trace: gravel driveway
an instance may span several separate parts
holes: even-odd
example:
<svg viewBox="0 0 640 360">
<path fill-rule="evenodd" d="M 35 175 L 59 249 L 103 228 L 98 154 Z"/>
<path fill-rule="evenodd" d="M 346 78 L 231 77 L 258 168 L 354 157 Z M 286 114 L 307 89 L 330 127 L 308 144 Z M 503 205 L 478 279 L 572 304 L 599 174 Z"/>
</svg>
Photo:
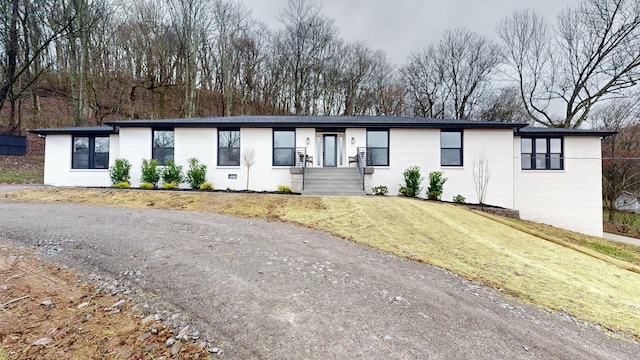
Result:
<svg viewBox="0 0 640 360">
<path fill-rule="evenodd" d="M 36 204 L 0 203 L 0 240 L 25 245 L 52 242 L 61 244 L 47 258 L 82 269 L 114 276 L 127 271 L 141 271 L 139 287 L 178 307 L 223 347 L 223 357 L 233 359 L 265 358 L 272 359 L 392 358 L 397 359 L 583 359 L 632 359 L 640 353 L 640 345 L 635 342 L 615 339 L 591 325 L 581 323 L 568 316 L 543 310 L 504 298 L 501 294 L 437 268 L 396 257 L 316 231 L 285 224 L 189 212 L 142 210 L 62 204 Z"/>
</svg>

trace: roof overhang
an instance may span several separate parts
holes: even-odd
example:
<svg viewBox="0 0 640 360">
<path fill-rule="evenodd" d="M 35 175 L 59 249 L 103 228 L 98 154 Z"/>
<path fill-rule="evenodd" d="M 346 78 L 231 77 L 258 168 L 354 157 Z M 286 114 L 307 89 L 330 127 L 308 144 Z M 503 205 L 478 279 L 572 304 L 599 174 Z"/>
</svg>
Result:
<svg viewBox="0 0 640 360">
<path fill-rule="evenodd" d="M 71 135 L 82 136 L 80 135 L 88 136 L 117 134 L 118 130 L 111 126 L 95 126 L 91 127 L 81 127 L 59 128 L 48 128 L 28 130 L 33 133 L 40 135 Z"/>
<path fill-rule="evenodd" d="M 616 131 L 586 129 L 549 128 L 535 127 L 527 126 L 519 129 L 515 131 L 515 136 L 525 137 L 530 136 L 571 136 L 578 137 L 582 136 L 587 137 L 598 137 L 605 138 L 613 135 L 617 133 Z"/>
<path fill-rule="evenodd" d="M 348 128 L 368 128 L 377 129 L 400 128 L 466 129 L 518 129 L 528 125 L 521 123 L 476 121 L 387 116 L 235 116 L 233 117 L 220 117 L 177 119 L 133 120 L 110 121 L 105 124 L 118 128 L 135 127 L 165 128 L 170 127 L 208 128 L 212 127 L 273 128 L 310 128 L 325 129 Z"/>
</svg>

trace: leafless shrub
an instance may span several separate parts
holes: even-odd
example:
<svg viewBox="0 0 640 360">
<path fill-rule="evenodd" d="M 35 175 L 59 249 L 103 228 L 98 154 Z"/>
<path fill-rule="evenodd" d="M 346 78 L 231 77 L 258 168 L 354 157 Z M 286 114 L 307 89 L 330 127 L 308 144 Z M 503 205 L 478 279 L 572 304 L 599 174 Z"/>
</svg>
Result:
<svg viewBox="0 0 640 360">
<path fill-rule="evenodd" d="M 481 151 L 476 154 L 473 165 L 473 175 L 476 193 L 477 194 L 478 202 L 483 205 L 486 197 L 488 185 L 490 178 L 489 162 L 486 155 L 486 151 Z"/>
</svg>

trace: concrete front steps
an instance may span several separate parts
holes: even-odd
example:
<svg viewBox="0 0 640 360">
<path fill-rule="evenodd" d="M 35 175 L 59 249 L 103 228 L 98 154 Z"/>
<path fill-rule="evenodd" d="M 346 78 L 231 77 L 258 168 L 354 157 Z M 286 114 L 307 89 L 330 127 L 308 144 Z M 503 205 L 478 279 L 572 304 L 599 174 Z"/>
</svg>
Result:
<svg viewBox="0 0 640 360">
<path fill-rule="evenodd" d="M 356 167 L 348 168 L 307 168 L 304 183 L 304 189 L 301 195 L 312 196 L 362 196 L 366 195 L 362 188 L 362 181 Z"/>
</svg>

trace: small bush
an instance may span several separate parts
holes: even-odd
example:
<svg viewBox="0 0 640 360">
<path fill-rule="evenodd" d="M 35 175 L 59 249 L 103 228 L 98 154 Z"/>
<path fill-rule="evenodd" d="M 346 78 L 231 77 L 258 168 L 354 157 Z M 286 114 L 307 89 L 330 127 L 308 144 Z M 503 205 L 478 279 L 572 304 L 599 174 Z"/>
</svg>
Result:
<svg viewBox="0 0 640 360">
<path fill-rule="evenodd" d="M 434 171 L 429 174 L 429 186 L 427 191 L 427 195 L 429 199 L 436 200 L 440 200 L 441 196 L 443 192 L 443 187 L 447 179 L 443 177 L 443 172 L 439 171 Z"/>
<path fill-rule="evenodd" d="M 408 188 L 404 186 L 401 186 L 399 189 L 399 194 L 406 197 L 411 197 L 413 192 Z"/>
<path fill-rule="evenodd" d="M 124 159 L 116 159 L 114 165 L 109 168 L 109 172 L 113 185 L 122 182 L 128 182 L 130 179 L 130 173 L 131 165 L 128 160 Z"/>
<path fill-rule="evenodd" d="M 457 195 L 453 197 L 453 202 L 458 203 L 465 203 L 466 199 L 465 197 L 460 194 Z"/>
<path fill-rule="evenodd" d="M 292 191 L 290 187 L 285 185 L 282 185 L 278 186 L 278 192 L 283 193 L 291 193 Z"/>
<path fill-rule="evenodd" d="M 144 189 L 151 189 L 155 188 L 154 184 L 153 184 L 149 182 L 142 182 L 139 186 L 139 188 Z"/>
<path fill-rule="evenodd" d="M 200 183 L 199 190 L 214 190 L 214 188 L 213 184 L 209 182 L 206 182 L 201 184 Z"/>
<path fill-rule="evenodd" d="M 407 197 L 418 197 L 422 189 L 421 184 L 424 178 L 420 175 L 420 168 L 417 166 L 413 166 L 406 169 L 403 173 L 404 181 L 404 185 L 400 189 L 400 194 Z"/>
<path fill-rule="evenodd" d="M 383 185 L 380 185 L 372 188 L 372 193 L 375 195 L 383 195 L 383 196 L 388 194 L 388 190 L 387 186 Z"/>
<path fill-rule="evenodd" d="M 178 183 L 176 182 L 164 182 L 162 187 L 165 189 L 174 189 L 178 188 Z"/>
<path fill-rule="evenodd" d="M 616 230 L 621 233 L 629 233 L 635 227 L 635 223 L 638 216 L 632 213 L 623 212 L 619 212 L 615 219 L 614 225 Z"/>
<path fill-rule="evenodd" d="M 201 164 L 198 159 L 192 157 L 189 161 L 189 169 L 187 172 L 187 177 L 186 179 L 192 189 L 199 189 L 200 185 L 206 182 L 206 171 L 207 167 L 205 164 Z"/>
<path fill-rule="evenodd" d="M 152 187 L 157 187 L 157 183 L 159 182 L 160 178 L 160 174 L 157 168 L 157 161 L 154 159 L 147 160 L 145 158 L 142 162 L 142 180 L 143 182 L 152 184 Z"/>
<path fill-rule="evenodd" d="M 117 188 L 122 189 L 130 188 L 130 183 L 127 181 L 122 181 L 114 184 L 113 187 Z"/>
<path fill-rule="evenodd" d="M 164 183 L 176 183 L 176 188 L 178 184 L 183 182 L 182 166 L 176 166 L 173 160 L 168 160 L 166 165 L 162 171 L 161 176 Z"/>
</svg>

